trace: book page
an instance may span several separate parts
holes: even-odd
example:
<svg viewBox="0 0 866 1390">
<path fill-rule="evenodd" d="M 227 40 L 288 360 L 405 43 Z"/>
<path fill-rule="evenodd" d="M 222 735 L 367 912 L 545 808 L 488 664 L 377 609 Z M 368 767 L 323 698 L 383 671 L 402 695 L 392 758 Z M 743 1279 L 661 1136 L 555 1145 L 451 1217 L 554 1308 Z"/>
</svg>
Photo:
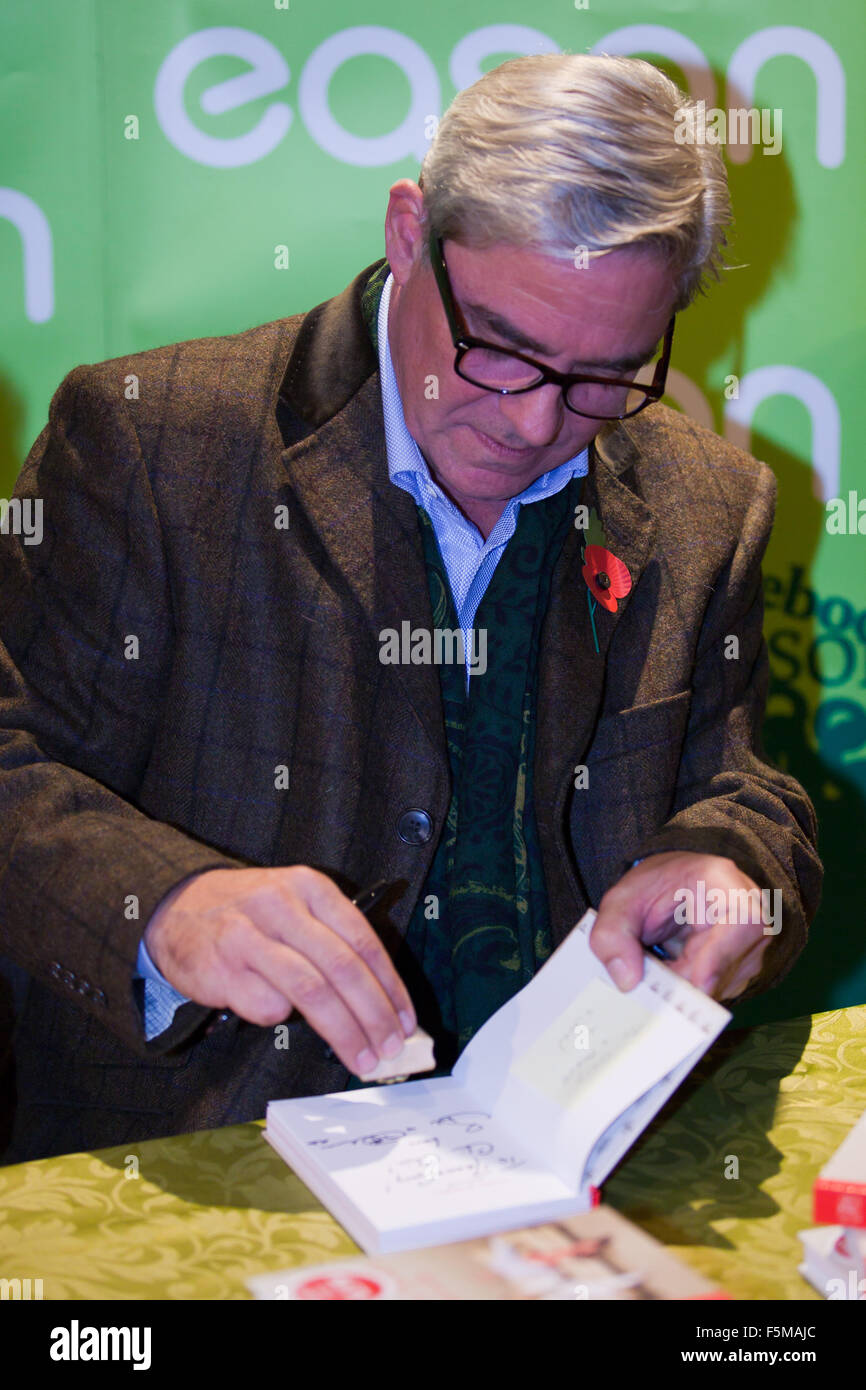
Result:
<svg viewBox="0 0 866 1390">
<path fill-rule="evenodd" d="M 730 1019 L 730 1012 L 647 954 L 643 980 L 630 992 L 619 991 L 589 947 L 589 935 L 596 916 L 591 912 L 584 917 L 531 982 L 483 1026 L 459 1059 L 453 1075 L 463 1088 L 477 1097 L 504 1128 L 521 1135 L 538 1158 L 550 1164 L 569 1185 L 586 1182 L 585 1162 L 607 1129 L 643 1096 L 648 1097 L 646 1109 L 632 1112 L 644 1126 L 686 1071 L 680 1071 L 666 1091 L 658 1084 L 685 1064 L 692 1065 Z M 621 1144 L 608 1146 L 605 1161 L 593 1169 L 593 1181 L 600 1182 L 624 1151 Z"/>
<path fill-rule="evenodd" d="M 297 1170 L 303 1178 L 311 1161 L 324 1172 L 337 1188 L 383 1232 L 480 1213 L 575 1197 L 559 1179 L 539 1165 L 513 1135 L 503 1130 L 473 1098 L 455 1087 L 450 1077 L 270 1104 L 267 1109 L 268 1137 L 274 1142 L 281 1138 L 298 1157 Z"/>
<path fill-rule="evenodd" d="M 584 1170 L 584 1181 L 599 1187 L 604 1179 L 639 1136 L 653 1117 L 686 1076 L 702 1055 L 703 1049 L 699 1048 L 629 1106 L 604 1131 L 587 1157 Z"/>
<path fill-rule="evenodd" d="M 513 1073 L 528 1084 L 533 1085 L 561 1108 L 579 1104 L 581 1095 L 614 1067 L 626 1060 L 628 1054 L 641 1045 L 653 1024 L 654 1015 L 630 994 L 624 994 L 599 979 L 593 979 L 512 1066 Z"/>
</svg>

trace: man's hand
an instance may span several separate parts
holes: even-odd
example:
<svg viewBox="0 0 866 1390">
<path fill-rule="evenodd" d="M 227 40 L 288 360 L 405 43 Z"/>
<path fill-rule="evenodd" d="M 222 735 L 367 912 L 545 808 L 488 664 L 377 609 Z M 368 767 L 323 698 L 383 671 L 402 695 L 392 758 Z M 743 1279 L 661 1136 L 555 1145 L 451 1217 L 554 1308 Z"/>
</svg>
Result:
<svg viewBox="0 0 866 1390">
<path fill-rule="evenodd" d="M 628 871 L 602 898 L 590 941 L 593 952 L 604 964 L 620 989 L 629 990 L 643 977 L 644 953 L 641 944 L 670 943 L 668 949 L 678 958 L 668 967 L 717 1000 L 736 999 L 760 972 L 763 955 L 772 937 L 764 931 L 757 886 L 730 859 L 688 852 L 669 852 L 653 855 Z M 713 889 L 722 890 L 726 907 L 715 914 L 705 912 L 701 920 L 683 922 L 687 902 L 703 902 Z M 747 905 L 746 910 L 726 911 L 729 903 Z M 674 897 L 678 890 L 689 890 L 694 898 Z M 741 895 L 750 889 L 752 894 L 747 900 Z M 700 881 L 705 885 L 702 894 L 698 887 Z"/>
<path fill-rule="evenodd" d="M 364 916 L 326 875 L 304 865 L 284 868 L 218 869 L 204 872 L 174 889 L 153 914 L 144 933 L 144 943 L 155 965 L 176 989 L 201 1005 L 232 1010 L 244 1019 L 264 1027 L 277 1025 L 296 1007 L 351 1071 L 362 1076 L 374 1068 L 379 1057 L 393 1058 L 417 1023 L 412 1003 L 382 943 Z"/>
</svg>

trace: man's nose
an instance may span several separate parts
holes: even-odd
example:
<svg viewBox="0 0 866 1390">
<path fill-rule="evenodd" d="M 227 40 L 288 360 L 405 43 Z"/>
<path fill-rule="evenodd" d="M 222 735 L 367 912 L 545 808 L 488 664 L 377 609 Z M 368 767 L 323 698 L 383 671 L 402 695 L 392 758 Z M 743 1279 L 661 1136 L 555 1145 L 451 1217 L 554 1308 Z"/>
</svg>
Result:
<svg viewBox="0 0 866 1390">
<path fill-rule="evenodd" d="M 561 427 L 564 408 L 561 389 L 552 383 L 524 393 L 500 396 L 500 410 L 503 420 L 507 422 L 512 433 L 502 441 L 515 447 L 543 447 L 554 443 Z"/>
</svg>

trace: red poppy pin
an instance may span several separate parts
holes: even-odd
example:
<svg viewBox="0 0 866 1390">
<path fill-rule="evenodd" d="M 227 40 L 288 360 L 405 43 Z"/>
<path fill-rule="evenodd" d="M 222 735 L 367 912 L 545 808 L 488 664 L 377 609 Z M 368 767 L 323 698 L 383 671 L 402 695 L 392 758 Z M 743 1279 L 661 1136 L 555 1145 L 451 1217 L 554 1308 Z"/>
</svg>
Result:
<svg viewBox="0 0 866 1390">
<path fill-rule="evenodd" d="M 583 563 L 582 575 L 587 585 L 587 597 L 595 648 L 600 653 L 595 623 L 595 609 L 599 603 L 609 612 L 616 612 L 618 599 L 625 597 L 630 591 L 632 584 L 631 576 L 625 564 L 610 551 L 598 514 L 592 508 L 585 531 L 585 541 L 581 552 Z"/>
</svg>

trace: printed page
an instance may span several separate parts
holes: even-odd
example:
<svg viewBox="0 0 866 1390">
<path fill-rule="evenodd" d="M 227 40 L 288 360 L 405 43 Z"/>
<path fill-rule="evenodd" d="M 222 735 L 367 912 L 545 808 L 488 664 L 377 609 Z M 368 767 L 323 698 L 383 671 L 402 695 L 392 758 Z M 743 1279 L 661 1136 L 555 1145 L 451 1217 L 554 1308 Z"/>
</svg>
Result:
<svg viewBox="0 0 866 1390">
<path fill-rule="evenodd" d="M 431 1242 L 444 1239 L 444 1223 L 458 1223 L 450 1229 L 460 1232 L 462 1220 L 483 1213 L 508 1213 L 505 1224 L 537 1204 L 576 1208 L 576 1193 L 534 1159 L 474 1098 L 457 1088 L 451 1078 L 438 1078 L 324 1096 L 273 1102 L 267 1108 L 267 1137 L 351 1230 L 351 1207 L 357 1208 L 378 1231 L 385 1233 L 431 1226 Z M 340 1195 L 334 1201 L 315 1176 L 325 1174 Z"/>
<path fill-rule="evenodd" d="M 586 1160 L 609 1126 L 685 1062 L 691 1067 L 731 1018 L 729 1012 L 650 955 L 645 958 L 644 980 L 627 994 L 618 990 L 589 948 L 589 936 L 596 914 L 588 912 L 529 985 L 487 1022 L 460 1057 L 453 1078 L 476 1097 L 504 1128 L 522 1136 L 525 1143 L 570 1186 L 586 1182 Z M 630 1118 L 642 1121 L 622 1144 L 612 1144 L 591 1177 L 599 1183 L 689 1069 L 677 1070 L 670 1087 L 648 1098 L 645 1114 L 636 1109 Z"/>
</svg>

